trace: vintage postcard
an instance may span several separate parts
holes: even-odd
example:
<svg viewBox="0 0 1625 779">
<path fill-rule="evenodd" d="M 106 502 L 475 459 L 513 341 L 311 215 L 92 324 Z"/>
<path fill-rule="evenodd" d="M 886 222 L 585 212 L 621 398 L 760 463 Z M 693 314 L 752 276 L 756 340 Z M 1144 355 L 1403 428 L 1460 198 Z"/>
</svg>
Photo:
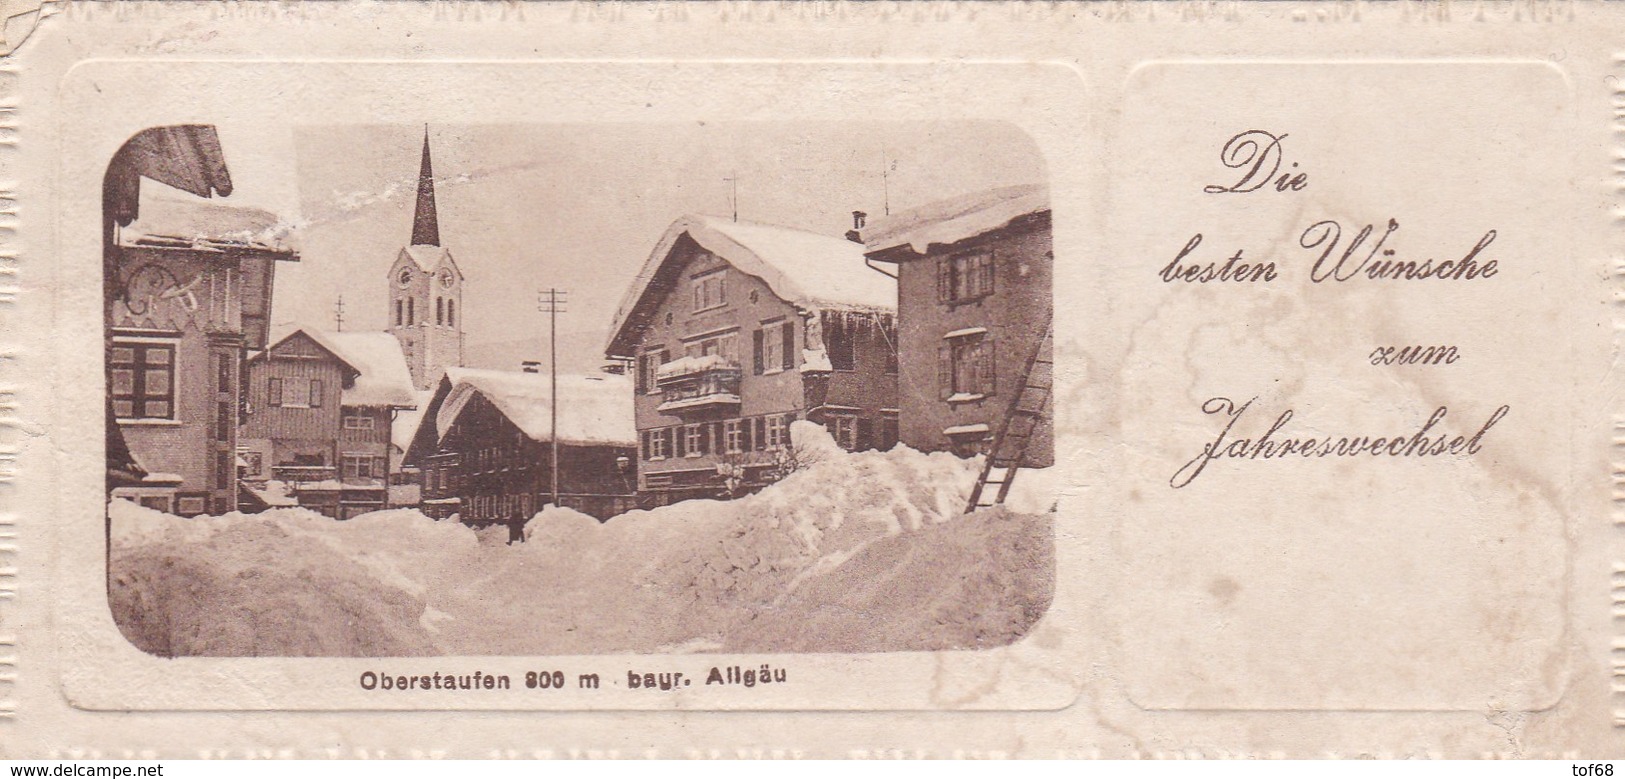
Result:
<svg viewBox="0 0 1625 779">
<path fill-rule="evenodd" d="M 209 4 L 49 2 L 6 23 L 4 299 L 0 302 L 6 479 L 0 530 L 0 756 L 1276 756 L 1611 757 L 1625 753 L 1616 405 L 1620 62 L 1621 9 L 1590 3 L 526 4 Z"/>
</svg>

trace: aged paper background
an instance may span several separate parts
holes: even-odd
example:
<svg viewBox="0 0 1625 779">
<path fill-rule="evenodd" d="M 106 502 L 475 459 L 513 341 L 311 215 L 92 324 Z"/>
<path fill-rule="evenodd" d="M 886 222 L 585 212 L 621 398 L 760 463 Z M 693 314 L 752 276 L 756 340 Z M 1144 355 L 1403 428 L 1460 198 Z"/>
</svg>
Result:
<svg viewBox="0 0 1625 779">
<path fill-rule="evenodd" d="M 1491 5 L 549 5 L 55 5 L 6 64 L 14 118 L 3 159 L 18 208 L 5 262 L 19 292 L 3 311 L 10 458 L 0 636 L 8 645 L 0 753 L 11 755 L 647 755 L 993 753 L 1026 756 L 1279 755 L 1616 756 L 1613 591 L 1620 552 L 1612 505 L 1614 210 L 1619 10 L 1594 4 Z M 353 678 L 384 660 L 153 659 L 124 642 L 107 615 L 103 581 L 98 189 L 104 161 L 133 132 L 152 125 L 249 116 L 408 124 L 428 113 L 458 122 L 993 119 L 1020 127 L 1046 156 L 1055 213 L 1058 454 L 1065 478 L 1057 519 L 1055 604 L 1030 637 L 1008 649 L 958 653 L 771 657 L 805 682 L 742 693 L 646 698 L 622 689 L 592 700 L 515 696 L 443 700 L 362 694 Z M 1174 490 L 1168 480 L 1218 432 L 1204 400 L 1254 401 L 1253 436 L 1287 408 L 1299 435 L 1406 435 L 1445 405 L 1452 433 L 1470 434 L 1501 404 L 1510 408 L 1473 459 L 1213 462 L 1197 481 Z M 1310 283 L 1300 232 L 1321 219 L 1339 220 L 1345 234 L 1396 219 L 1391 246 L 1408 258 L 1459 256 L 1492 228 L 1502 273 L 1489 283 Z M 1283 147 L 1309 176 L 1305 190 L 1208 196 L 1224 140 L 1249 128 L 1289 134 Z M 1156 274 L 1196 232 L 1208 262 L 1236 251 L 1277 262 L 1282 277 L 1269 285 L 1169 285 Z M 713 658 L 446 658 L 436 668 L 527 670 L 536 663 L 602 671 L 721 663 Z M 1456 345 L 1464 360 L 1449 366 L 1372 366 L 1365 358 L 1376 345 Z"/>
</svg>

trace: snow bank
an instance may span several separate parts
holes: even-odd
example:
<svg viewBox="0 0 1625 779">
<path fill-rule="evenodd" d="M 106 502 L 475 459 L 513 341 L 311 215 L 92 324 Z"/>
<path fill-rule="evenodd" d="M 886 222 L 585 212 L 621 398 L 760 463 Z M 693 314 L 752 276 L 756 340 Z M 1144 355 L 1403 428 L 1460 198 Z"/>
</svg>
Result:
<svg viewBox="0 0 1625 779">
<path fill-rule="evenodd" d="M 432 569 L 442 554 L 473 546 L 473 533 L 452 523 L 434 523 L 416 512 L 384 512 L 341 523 L 302 509 L 278 509 L 259 514 L 181 519 L 116 499 L 109 506 L 112 527 L 110 603 L 115 620 L 128 639 L 142 650 L 162 656 L 388 656 L 438 653 L 431 632 L 424 624 L 427 590 L 421 572 Z"/>
<path fill-rule="evenodd" d="M 526 543 L 509 545 L 505 527 L 478 531 L 409 511 L 379 512 L 341 523 L 298 509 L 184 520 L 116 501 L 113 507 L 113 612 L 133 643 L 159 655 L 251 655 L 542 654 L 671 651 L 879 651 L 991 646 L 1021 637 L 1047 606 L 1053 574 L 1051 518 L 996 510 L 961 516 L 979 464 L 944 453 L 924 454 L 899 446 L 888 452 L 846 453 L 819 426 L 799 421 L 791 430 L 799 470 L 759 493 L 732 501 L 695 500 L 600 521 L 576 511 L 550 507 L 525 525 Z"/>
</svg>

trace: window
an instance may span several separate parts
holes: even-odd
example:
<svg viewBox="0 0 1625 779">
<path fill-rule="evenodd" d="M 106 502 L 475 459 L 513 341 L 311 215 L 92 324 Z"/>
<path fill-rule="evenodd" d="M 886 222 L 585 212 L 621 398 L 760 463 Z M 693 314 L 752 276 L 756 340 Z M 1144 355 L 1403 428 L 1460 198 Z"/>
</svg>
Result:
<svg viewBox="0 0 1625 779">
<path fill-rule="evenodd" d="M 111 391 L 115 415 L 120 419 L 152 419 L 167 420 L 175 418 L 175 381 L 174 377 L 175 345 L 171 343 L 115 342 L 109 356 Z"/>
<path fill-rule="evenodd" d="M 399 299 L 395 300 L 394 315 L 394 324 L 397 326 L 401 326 L 404 322 L 403 312 L 404 301 Z"/>
<path fill-rule="evenodd" d="M 137 499 L 139 504 L 146 508 L 166 513 L 170 512 L 171 506 L 171 502 L 169 496 L 148 495 L 150 496 L 141 496 Z"/>
<path fill-rule="evenodd" d="M 444 298 L 436 296 L 436 312 L 435 316 L 436 320 L 436 325 L 444 325 Z"/>
<path fill-rule="evenodd" d="M 836 443 L 849 452 L 859 449 L 858 438 L 858 417 L 842 415 L 831 417 L 830 429 Z"/>
<path fill-rule="evenodd" d="M 794 354 L 794 331 L 791 323 L 782 321 L 766 325 L 760 330 L 755 331 L 753 335 L 753 371 L 758 375 L 775 373 L 795 367 Z"/>
<path fill-rule="evenodd" d="M 724 449 L 726 453 L 733 454 L 741 453 L 745 451 L 744 441 L 741 420 L 737 419 L 723 421 L 723 429 Z"/>
<path fill-rule="evenodd" d="M 662 348 L 649 351 L 639 357 L 639 368 L 637 374 L 637 391 L 649 394 L 658 393 L 657 376 L 659 367 L 668 361 L 666 350 Z"/>
<path fill-rule="evenodd" d="M 177 514 L 184 517 L 196 516 L 205 513 L 207 506 L 207 496 L 196 495 L 178 496 L 177 503 Z"/>
<path fill-rule="evenodd" d="M 667 443 L 667 429 L 654 429 L 645 432 L 645 459 L 653 460 L 666 458 L 669 454 Z"/>
<path fill-rule="evenodd" d="M 952 303 L 979 299 L 992 293 L 994 286 L 994 258 L 990 249 L 943 258 L 938 263 L 938 292 L 939 302 Z"/>
<path fill-rule="evenodd" d="M 705 438 L 705 426 L 698 424 L 690 424 L 683 427 L 685 457 L 698 457 L 706 453 L 707 448 Z"/>
<path fill-rule="evenodd" d="M 823 338 L 832 369 L 840 371 L 855 371 L 856 354 L 855 343 L 855 329 L 845 317 L 837 315 L 828 317 L 823 321 Z"/>
<path fill-rule="evenodd" d="M 368 454 L 346 454 L 342 456 L 343 479 L 367 479 L 374 478 L 377 474 L 375 470 L 375 457 Z"/>
<path fill-rule="evenodd" d="M 456 310 L 455 299 L 451 299 L 447 301 L 447 326 L 455 327 L 456 323 Z"/>
<path fill-rule="evenodd" d="M 406 323 L 408 326 L 415 325 L 415 299 L 407 299 L 406 304 Z"/>
<path fill-rule="evenodd" d="M 939 347 L 939 388 L 940 398 L 946 400 L 970 400 L 995 393 L 995 364 L 993 342 L 984 332 L 949 339 Z"/>
<path fill-rule="evenodd" d="M 215 418 L 215 440 L 221 442 L 229 442 L 236 425 L 236 421 L 233 413 L 233 404 L 228 401 L 218 401 Z"/>
<path fill-rule="evenodd" d="M 358 430 L 370 430 L 374 429 L 375 423 L 375 419 L 371 417 L 355 415 L 347 415 L 343 417 L 343 426 L 345 429 Z"/>
<path fill-rule="evenodd" d="M 684 344 L 684 354 L 688 357 L 695 357 L 715 355 L 721 357 L 728 363 L 732 365 L 738 365 L 738 331 L 733 331 L 690 341 Z"/>
<path fill-rule="evenodd" d="M 782 447 L 788 444 L 788 431 L 785 421 L 785 417 L 778 415 L 773 415 L 765 418 L 764 446 L 768 449 Z"/>
<path fill-rule="evenodd" d="M 322 395 L 323 383 L 320 379 L 308 379 L 293 377 L 269 378 L 268 395 L 268 405 L 294 408 L 321 408 L 323 401 Z"/>
<path fill-rule="evenodd" d="M 726 269 L 712 272 L 696 277 L 692 280 L 693 304 L 693 312 L 699 312 L 726 306 Z"/>
</svg>

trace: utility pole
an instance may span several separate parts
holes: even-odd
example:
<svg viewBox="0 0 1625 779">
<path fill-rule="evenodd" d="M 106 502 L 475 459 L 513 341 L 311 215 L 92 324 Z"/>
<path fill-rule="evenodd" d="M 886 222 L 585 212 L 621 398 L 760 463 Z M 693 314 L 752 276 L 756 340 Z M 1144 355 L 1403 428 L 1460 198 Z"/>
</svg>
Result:
<svg viewBox="0 0 1625 779">
<path fill-rule="evenodd" d="M 342 332 L 344 320 L 344 303 L 342 293 L 337 298 L 334 317 L 337 331 Z"/>
<path fill-rule="evenodd" d="M 738 178 L 736 170 L 732 175 L 723 179 L 726 182 L 730 184 L 731 188 L 730 199 L 732 214 L 732 221 L 738 223 L 738 208 L 737 185 Z"/>
<path fill-rule="evenodd" d="M 565 311 L 567 291 L 554 288 L 539 291 L 538 299 L 539 311 L 548 314 L 549 324 L 550 408 L 550 489 L 551 501 L 554 506 L 559 506 L 559 451 L 557 418 L 558 414 L 556 350 L 556 316 Z"/>
</svg>

